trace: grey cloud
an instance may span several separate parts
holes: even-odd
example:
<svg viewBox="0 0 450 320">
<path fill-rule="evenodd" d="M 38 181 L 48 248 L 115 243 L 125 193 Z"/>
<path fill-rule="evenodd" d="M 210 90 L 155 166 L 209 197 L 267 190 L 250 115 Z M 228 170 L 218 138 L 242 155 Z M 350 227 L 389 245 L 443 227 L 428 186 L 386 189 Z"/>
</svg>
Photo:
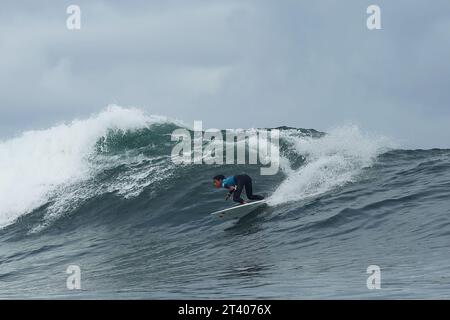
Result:
<svg viewBox="0 0 450 320">
<path fill-rule="evenodd" d="M 54 1 L 6 2 L 0 14 L 0 112 L 5 123 L 0 123 L 0 134 L 6 135 L 26 129 L 52 125 L 54 121 L 68 120 L 98 111 L 109 103 L 142 106 L 152 113 L 163 114 L 190 122 L 196 119 L 203 120 L 208 127 L 237 127 L 290 125 L 324 130 L 350 122 L 360 124 L 363 129 L 392 136 L 413 147 L 448 147 L 450 111 L 450 92 L 447 88 L 450 78 L 448 58 L 450 51 L 450 3 L 446 1 L 352 1 L 289 1 L 162 1 L 75 1 L 82 8 L 82 30 L 73 32 L 65 29 L 65 8 L 74 2 L 63 1 L 56 5 Z M 366 27 L 366 7 L 374 2 L 382 8 L 382 31 L 369 31 Z"/>
</svg>

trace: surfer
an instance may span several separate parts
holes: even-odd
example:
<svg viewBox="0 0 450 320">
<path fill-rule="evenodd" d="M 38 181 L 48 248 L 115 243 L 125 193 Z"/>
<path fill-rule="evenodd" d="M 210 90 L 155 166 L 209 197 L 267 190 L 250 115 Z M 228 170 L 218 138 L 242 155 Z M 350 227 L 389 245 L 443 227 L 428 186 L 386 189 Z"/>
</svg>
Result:
<svg viewBox="0 0 450 320">
<path fill-rule="evenodd" d="M 244 186 L 248 200 L 263 200 L 265 197 L 258 195 L 254 195 L 252 191 L 252 181 L 251 177 L 246 174 L 241 174 L 243 175 L 238 175 L 226 177 L 223 175 L 217 175 L 213 178 L 215 187 L 218 188 L 225 188 L 229 190 L 229 191 L 226 197 L 227 201 L 233 193 L 233 201 L 243 204 L 248 203 L 242 199 L 241 196 Z"/>
</svg>

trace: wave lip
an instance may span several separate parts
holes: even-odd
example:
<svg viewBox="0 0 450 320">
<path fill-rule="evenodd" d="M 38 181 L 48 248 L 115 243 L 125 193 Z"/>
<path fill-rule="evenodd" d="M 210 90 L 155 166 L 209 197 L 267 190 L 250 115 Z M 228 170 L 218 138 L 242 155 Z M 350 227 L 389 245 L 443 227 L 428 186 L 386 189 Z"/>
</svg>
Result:
<svg viewBox="0 0 450 320">
<path fill-rule="evenodd" d="M 68 124 L 62 124 L 43 130 L 25 132 L 20 136 L 0 143 L 0 229 L 12 223 L 21 216 L 47 203 L 55 193 L 77 183 L 84 181 L 93 176 L 97 169 L 90 161 L 95 152 L 95 145 L 99 139 L 107 137 L 109 130 L 121 130 L 125 131 L 140 128 L 147 128 L 154 124 L 160 123 L 171 122 L 168 118 L 157 116 L 149 116 L 139 109 L 124 108 L 114 105 L 110 105 L 103 111 L 84 120 L 75 120 Z"/>
</svg>

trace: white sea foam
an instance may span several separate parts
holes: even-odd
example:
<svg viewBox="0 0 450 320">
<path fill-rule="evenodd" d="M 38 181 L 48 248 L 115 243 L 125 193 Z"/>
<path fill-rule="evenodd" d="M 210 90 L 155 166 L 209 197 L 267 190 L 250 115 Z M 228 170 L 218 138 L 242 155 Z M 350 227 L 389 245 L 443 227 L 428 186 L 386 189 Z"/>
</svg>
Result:
<svg viewBox="0 0 450 320">
<path fill-rule="evenodd" d="M 95 171 L 88 158 L 95 152 L 95 145 L 99 138 L 105 137 L 109 129 L 115 129 L 128 130 L 147 127 L 155 123 L 169 122 L 167 118 L 156 116 L 148 116 L 142 110 L 125 108 L 112 105 L 100 113 L 84 120 L 76 120 L 67 124 L 63 124 L 44 130 L 24 132 L 21 136 L 0 143 L 0 229 L 12 223 L 21 216 L 46 203 L 56 193 L 62 194 L 66 190 L 71 190 L 70 186 L 90 178 Z M 136 192 L 135 187 L 122 185 L 123 190 L 130 189 L 130 192 Z M 127 183 L 123 180 L 118 183 L 125 184 Z"/>
<path fill-rule="evenodd" d="M 275 191 L 269 199 L 269 204 L 274 205 L 301 200 L 318 195 L 354 180 L 364 167 L 371 166 L 378 155 L 393 146 L 389 139 L 382 137 L 373 137 L 364 134 L 355 126 L 345 126 L 333 130 L 322 138 L 300 137 L 287 133 L 281 137 L 291 144 L 292 151 L 305 157 L 305 163 L 295 171 L 283 162 L 282 168 L 287 177 Z"/>
</svg>

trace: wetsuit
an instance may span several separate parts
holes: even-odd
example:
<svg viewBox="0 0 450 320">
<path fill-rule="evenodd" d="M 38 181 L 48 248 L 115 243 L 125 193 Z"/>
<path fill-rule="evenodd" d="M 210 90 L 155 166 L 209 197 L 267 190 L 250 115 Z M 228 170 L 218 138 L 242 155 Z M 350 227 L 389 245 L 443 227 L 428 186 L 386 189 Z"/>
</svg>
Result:
<svg viewBox="0 0 450 320">
<path fill-rule="evenodd" d="M 229 192 L 228 196 L 232 196 L 230 195 L 233 194 L 233 201 L 242 203 L 245 201 L 240 197 L 244 187 L 246 192 L 247 198 L 251 200 L 261 200 L 265 197 L 258 195 L 254 195 L 252 191 L 252 180 L 250 176 L 243 174 L 244 175 L 239 175 L 228 177 L 222 181 L 222 187 L 224 188 L 235 187 L 235 189 Z"/>
</svg>

